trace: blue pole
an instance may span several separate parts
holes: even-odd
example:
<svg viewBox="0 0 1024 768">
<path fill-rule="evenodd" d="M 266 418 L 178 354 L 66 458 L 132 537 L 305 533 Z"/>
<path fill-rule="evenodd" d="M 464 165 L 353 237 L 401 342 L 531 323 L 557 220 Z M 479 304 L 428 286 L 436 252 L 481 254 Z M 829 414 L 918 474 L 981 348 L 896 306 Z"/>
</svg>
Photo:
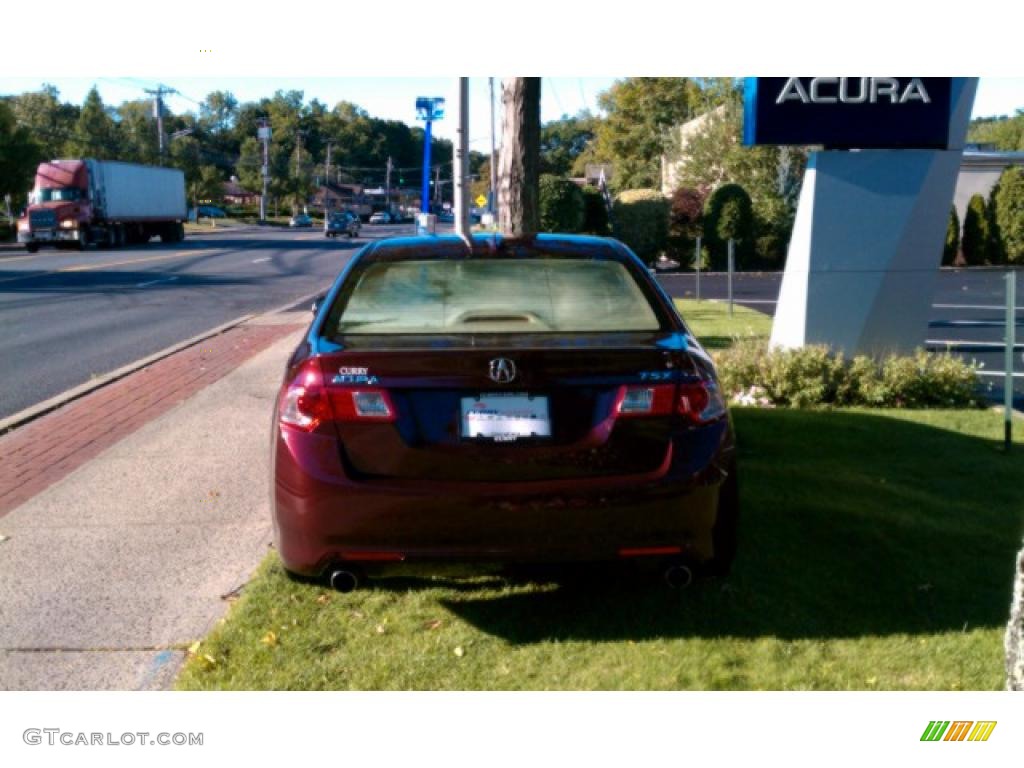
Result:
<svg viewBox="0 0 1024 768">
<path fill-rule="evenodd" d="M 428 120 L 425 123 L 425 138 L 423 168 L 422 190 L 421 209 L 422 213 L 429 213 L 430 172 L 431 150 L 431 144 L 432 138 L 431 133 L 432 121 Z"/>
</svg>

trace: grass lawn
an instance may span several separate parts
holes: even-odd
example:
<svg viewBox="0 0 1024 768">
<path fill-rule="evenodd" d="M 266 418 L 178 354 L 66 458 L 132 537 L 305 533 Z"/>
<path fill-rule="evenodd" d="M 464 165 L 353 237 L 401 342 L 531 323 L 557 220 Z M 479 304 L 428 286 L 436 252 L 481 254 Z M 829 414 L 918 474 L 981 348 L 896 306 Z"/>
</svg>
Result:
<svg viewBox="0 0 1024 768">
<path fill-rule="evenodd" d="M 756 337 L 767 341 L 770 334 L 772 321 L 771 317 L 755 310 L 735 304 L 733 316 L 729 317 L 727 304 L 708 300 L 676 299 L 675 304 L 693 332 L 709 351 L 726 348 L 737 338 Z"/>
<path fill-rule="evenodd" d="M 996 689 L 1004 685 L 1002 639 L 1024 519 L 1019 479 L 1024 476 L 1024 440 L 1011 455 L 1000 452 L 1001 418 L 991 411 L 812 411 L 733 409 L 739 441 L 742 514 L 740 551 L 731 577 L 674 593 L 653 581 L 521 582 L 496 577 L 383 579 L 350 596 L 287 579 L 275 555 L 270 555 L 212 635 L 193 648 L 177 686 L 186 689 Z M 725 306 L 683 301 L 682 310 L 697 334 L 727 340 L 736 334 L 767 334 L 767 323 L 750 310 L 738 310 L 732 326 L 724 322 Z"/>
</svg>

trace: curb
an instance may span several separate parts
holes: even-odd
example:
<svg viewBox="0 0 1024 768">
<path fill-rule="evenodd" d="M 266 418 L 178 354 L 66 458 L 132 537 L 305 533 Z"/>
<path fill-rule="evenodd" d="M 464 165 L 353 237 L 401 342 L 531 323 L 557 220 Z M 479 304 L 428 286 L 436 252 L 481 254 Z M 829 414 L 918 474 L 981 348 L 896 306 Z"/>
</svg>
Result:
<svg viewBox="0 0 1024 768">
<path fill-rule="evenodd" d="M 115 382 L 149 365 L 257 318 L 285 312 L 303 303 L 310 302 L 324 291 L 317 291 L 261 313 L 244 315 L 170 346 L 151 355 L 133 362 L 57 395 L 41 403 L 34 405 L 0 421 L 0 436 L 99 389 Z"/>
</svg>

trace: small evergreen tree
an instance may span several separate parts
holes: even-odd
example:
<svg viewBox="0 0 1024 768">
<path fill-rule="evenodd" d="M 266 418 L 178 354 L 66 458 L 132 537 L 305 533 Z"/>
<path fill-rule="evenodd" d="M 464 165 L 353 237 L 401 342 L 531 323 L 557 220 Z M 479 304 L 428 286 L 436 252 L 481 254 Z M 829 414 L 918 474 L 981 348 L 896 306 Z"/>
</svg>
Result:
<svg viewBox="0 0 1024 768">
<path fill-rule="evenodd" d="M 1024 264 L 1024 169 L 1017 167 L 1005 169 L 992 193 L 990 208 L 994 249 L 1007 262 L 1013 264 Z"/>
<path fill-rule="evenodd" d="M 955 206 L 951 206 L 943 252 L 942 265 L 951 266 L 955 264 L 960 242 L 960 224 L 958 215 Z"/>
<path fill-rule="evenodd" d="M 718 188 L 708 200 L 704 220 L 704 228 L 714 268 L 725 268 L 727 264 L 727 244 L 730 239 L 736 241 L 736 268 L 744 268 L 750 266 L 754 251 L 754 220 L 751 199 L 747 192 L 738 184 L 727 184 Z"/>
<path fill-rule="evenodd" d="M 984 198 L 979 194 L 975 194 L 970 198 L 964 217 L 962 239 L 962 248 L 965 260 L 968 265 L 982 265 L 988 263 L 990 256 L 990 249 L 991 235 L 987 208 Z"/>
</svg>

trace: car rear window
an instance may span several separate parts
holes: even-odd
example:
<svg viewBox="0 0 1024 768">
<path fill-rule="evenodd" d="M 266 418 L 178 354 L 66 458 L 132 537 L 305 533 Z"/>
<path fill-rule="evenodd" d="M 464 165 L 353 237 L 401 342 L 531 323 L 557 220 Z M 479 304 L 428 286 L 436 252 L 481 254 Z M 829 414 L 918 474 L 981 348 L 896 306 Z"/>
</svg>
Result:
<svg viewBox="0 0 1024 768">
<path fill-rule="evenodd" d="M 370 334 L 420 334 L 647 331 L 660 329 L 659 317 L 629 270 L 621 262 L 580 258 L 544 257 L 524 259 L 405 260 L 390 262 L 374 262 L 348 277 L 355 282 L 349 290 L 342 289 L 340 312 L 330 313 L 337 320 L 333 335 Z"/>
</svg>

